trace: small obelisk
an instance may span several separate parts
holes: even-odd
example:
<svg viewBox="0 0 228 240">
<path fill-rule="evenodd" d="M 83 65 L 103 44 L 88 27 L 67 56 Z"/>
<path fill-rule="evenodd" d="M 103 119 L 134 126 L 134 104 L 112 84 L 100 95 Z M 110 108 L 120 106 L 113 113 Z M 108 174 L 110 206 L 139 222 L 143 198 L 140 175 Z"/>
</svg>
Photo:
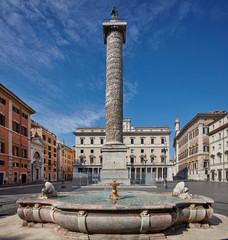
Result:
<svg viewBox="0 0 228 240">
<path fill-rule="evenodd" d="M 126 35 L 126 21 L 121 21 L 118 19 L 118 15 L 117 11 L 114 7 L 111 13 L 111 18 L 108 22 L 103 22 L 104 43 L 107 44 L 106 67 L 106 142 L 102 149 L 103 159 L 103 164 L 101 172 L 101 183 L 104 184 L 111 181 L 121 182 L 127 185 L 131 184 L 128 175 L 128 170 L 126 166 L 126 155 L 127 149 L 125 144 L 123 144 L 123 67 L 122 44 L 125 43 Z"/>
</svg>

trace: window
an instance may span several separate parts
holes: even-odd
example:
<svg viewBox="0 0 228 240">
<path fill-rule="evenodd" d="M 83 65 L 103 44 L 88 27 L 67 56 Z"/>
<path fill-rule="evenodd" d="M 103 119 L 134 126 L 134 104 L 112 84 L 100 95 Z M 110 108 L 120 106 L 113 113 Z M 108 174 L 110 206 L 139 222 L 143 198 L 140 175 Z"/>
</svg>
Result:
<svg viewBox="0 0 228 240">
<path fill-rule="evenodd" d="M 141 138 L 141 144 L 144 144 L 144 138 Z"/>
<path fill-rule="evenodd" d="M 21 134 L 25 136 L 27 136 L 27 128 L 23 126 L 21 128 Z"/>
<path fill-rule="evenodd" d="M 219 126 L 221 126 L 221 121 L 219 121 Z"/>
<path fill-rule="evenodd" d="M 56 145 L 56 141 L 54 141 L 54 145 Z"/>
<path fill-rule="evenodd" d="M 144 149 L 141 149 L 141 153 L 144 153 Z"/>
<path fill-rule="evenodd" d="M 4 100 L 1 96 L 0 98 L 0 102 L 1 104 L 5 104 L 6 103 L 5 98 Z"/>
<path fill-rule="evenodd" d="M 94 150 L 92 149 L 91 148 L 90 153 L 94 153 Z"/>
<path fill-rule="evenodd" d="M 15 156 L 19 156 L 19 147 L 17 146 L 13 146 L 13 155 Z"/>
<path fill-rule="evenodd" d="M 134 138 L 131 138 L 131 144 L 134 144 Z"/>
<path fill-rule="evenodd" d="M 23 158 L 27 158 L 27 150 L 26 149 L 22 149 L 22 156 Z"/>
<path fill-rule="evenodd" d="M 165 153 L 165 149 L 163 147 L 161 150 L 161 153 Z"/>
<path fill-rule="evenodd" d="M 22 164 L 22 168 L 27 168 L 27 164 Z"/>
<path fill-rule="evenodd" d="M 218 148 L 221 149 L 221 144 L 219 144 Z"/>
<path fill-rule="evenodd" d="M 199 132 L 197 127 L 196 132 L 196 136 L 198 136 L 198 132 Z"/>
<path fill-rule="evenodd" d="M 208 134 L 208 127 L 204 127 L 203 130 L 203 134 Z"/>
<path fill-rule="evenodd" d="M 46 158 L 44 158 L 44 164 L 46 164 Z"/>
<path fill-rule="evenodd" d="M 13 107 L 13 111 L 18 114 L 19 114 L 19 109 L 17 109 L 14 105 Z"/>
<path fill-rule="evenodd" d="M 22 113 L 22 116 L 24 119 L 28 119 L 28 115 L 27 115 L 24 113 Z"/>
<path fill-rule="evenodd" d="M 82 150 L 81 148 L 80 153 L 83 154 L 84 152 L 83 148 Z"/>
<path fill-rule="evenodd" d="M 5 143 L 4 142 L 0 142 L 0 153 L 5 153 Z"/>
<path fill-rule="evenodd" d="M 222 156 L 220 154 L 219 159 L 219 163 L 223 162 L 222 161 Z"/>
<path fill-rule="evenodd" d="M 151 149 L 151 153 L 154 153 L 154 149 Z"/>
<path fill-rule="evenodd" d="M 165 138 L 161 138 L 161 144 L 164 144 L 165 142 Z"/>
<path fill-rule="evenodd" d="M 100 144 L 104 144 L 104 139 L 102 137 L 100 140 Z"/>
<path fill-rule="evenodd" d="M 13 121 L 13 131 L 20 133 L 19 132 L 19 124 L 17 122 Z"/>
<path fill-rule="evenodd" d="M 212 141 L 214 141 L 214 136 L 212 136 Z"/>
<path fill-rule="evenodd" d="M 219 133 L 219 139 L 221 139 L 221 133 Z"/>
<path fill-rule="evenodd" d="M 80 138 L 80 144 L 84 144 L 84 139 L 82 138 Z"/>
<path fill-rule="evenodd" d="M 48 137 L 48 142 L 51 143 L 51 139 L 49 138 Z"/>
<path fill-rule="evenodd" d="M 94 162 L 94 160 L 92 156 L 90 159 L 90 164 L 93 164 Z"/>
<path fill-rule="evenodd" d="M 46 141 L 46 137 L 47 136 L 43 135 L 43 140 Z"/>
<path fill-rule="evenodd" d="M 0 113 L 0 125 L 5 126 L 5 116 L 4 115 Z"/>
<path fill-rule="evenodd" d="M 208 152 L 209 150 L 209 146 L 203 146 L 203 150 L 204 152 Z"/>
<path fill-rule="evenodd" d="M 151 163 L 154 163 L 154 157 L 151 157 Z"/>
<path fill-rule="evenodd" d="M 134 149 L 131 149 L 130 152 L 133 153 L 134 153 Z"/>
<path fill-rule="evenodd" d="M 51 151 L 51 146 L 48 146 L 48 150 Z"/>
<path fill-rule="evenodd" d="M 56 148 L 54 148 L 54 152 L 56 152 Z"/>
<path fill-rule="evenodd" d="M 164 163 L 164 156 L 161 156 L 161 163 Z"/>
<path fill-rule="evenodd" d="M 13 167 L 19 167 L 19 163 L 17 162 L 13 162 Z"/>
<path fill-rule="evenodd" d="M 4 160 L 1 160 L 0 158 L 0 166 L 4 166 Z"/>
<path fill-rule="evenodd" d="M 134 157 L 131 157 L 130 162 L 133 163 L 134 163 Z"/>
<path fill-rule="evenodd" d="M 52 165 L 51 160 L 48 160 L 48 165 L 51 166 Z"/>
<path fill-rule="evenodd" d="M 90 140 L 91 145 L 92 144 L 94 144 L 94 139 L 92 137 Z"/>
<path fill-rule="evenodd" d="M 51 152 L 48 153 L 49 158 L 51 158 Z"/>
<path fill-rule="evenodd" d="M 214 145 L 213 147 L 212 145 L 212 151 L 216 150 L 215 149 Z"/>
<path fill-rule="evenodd" d="M 44 154 L 46 154 L 46 150 L 44 148 Z"/>
</svg>

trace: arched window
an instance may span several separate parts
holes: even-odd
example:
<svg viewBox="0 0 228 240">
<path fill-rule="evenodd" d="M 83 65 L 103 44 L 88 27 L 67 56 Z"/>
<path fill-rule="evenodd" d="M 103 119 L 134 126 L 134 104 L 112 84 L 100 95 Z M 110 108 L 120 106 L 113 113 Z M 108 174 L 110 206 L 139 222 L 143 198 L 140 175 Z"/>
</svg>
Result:
<svg viewBox="0 0 228 240">
<path fill-rule="evenodd" d="M 130 160 L 130 161 L 133 165 L 134 161 L 134 157 L 131 157 Z"/>
</svg>

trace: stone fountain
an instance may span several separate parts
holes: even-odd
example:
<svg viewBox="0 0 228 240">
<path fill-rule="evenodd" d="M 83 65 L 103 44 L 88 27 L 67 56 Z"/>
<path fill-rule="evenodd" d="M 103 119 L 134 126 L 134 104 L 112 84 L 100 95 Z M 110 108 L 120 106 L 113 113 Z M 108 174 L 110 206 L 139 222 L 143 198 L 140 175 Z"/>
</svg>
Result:
<svg viewBox="0 0 228 240">
<path fill-rule="evenodd" d="M 20 218 L 28 222 L 43 223 L 54 223 L 67 230 L 87 234 L 148 234 L 160 232 L 172 226 L 189 223 L 202 222 L 206 222 L 213 216 L 213 208 L 211 207 L 213 200 L 206 197 L 197 195 L 193 196 L 189 199 L 181 199 L 179 196 L 185 191 L 179 188 L 178 196 L 176 191 L 173 192 L 173 197 L 171 193 L 159 194 L 133 191 L 129 192 L 121 192 L 116 201 L 112 201 L 105 192 L 60 193 L 57 198 L 45 198 L 42 191 L 42 198 L 26 199 L 21 199 L 17 201 L 19 205 L 17 212 Z M 110 183 L 115 187 L 120 183 Z M 49 183 L 49 189 L 53 189 Z"/>
<path fill-rule="evenodd" d="M 102 149 L 103 155 L 103 166 L 101 174 L 101 181 L 104 185 L 108 183 L 113 187 L 112 194 L 109 199 L 108 194 L 100 192 L 68 193 L 58 193 L 56 198 L 56 192 L 51 184 L 45 184 L 45 189 L 42 190 L 42 196 L 38 198 L 21 199 L 16 202 L 19 204 L 18 210 L 18 214 L 20 218 L 28 222 L 53 223 L 67 230 L 87 234 L 119 234 L 148 234 L 160 232 L 172 226 L 192 222 L 206 222 L 213 216 L 212 199 L 202 196 L 193 196 L 189 194 L 183 183 L 179 183 L 172 194 L 158 194 L 143 192 L 121 192 L 118 196 L 116 187 L 121 183 L 128 185 L 130 184 L 126 163 L 126 147 L 123 143 L 122 127 L 123 111 L 123 80 L 122 73 L 123 69 L 122 56 L 122 44 L 125 43 L 126 35 L 126 21 L 119 21 L 116 9 L 113 9 L 110 20 L 103 23 L 104 41 L 107 46 L 106 98 L 106 143 Z M 100 239 L 106 239 L 102 235 Z M 112 182 L 114 178 L 117 182 Z"/>
</svg>

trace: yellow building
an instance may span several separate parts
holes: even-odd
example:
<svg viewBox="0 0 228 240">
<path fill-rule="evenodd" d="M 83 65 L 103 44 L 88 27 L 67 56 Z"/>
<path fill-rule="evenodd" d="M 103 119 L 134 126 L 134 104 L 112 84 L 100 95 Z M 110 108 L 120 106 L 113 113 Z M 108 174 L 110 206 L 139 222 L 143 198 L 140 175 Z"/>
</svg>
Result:
<svg viewBox="0 0 228 240">
<path fill-rule="evenodd" d="M 46 147 L 44 151 L 44 169 L 43 174 L 44 174 L 43 178 L 47 181 L 57 181 L 57 154 L 56 139 L 56 135 L 52 133 L 42 126 L 32 120 L 31 125 L 31 133 L 32 137 L 34 137 L 36 133 L 43 139 L 46 145 Z"/>
<path fill-rule="evenodd" d="M 58 176 L 58 180 L 72 180 L 73 176 L 73 165 L 75 161 L 75 151 L 71 148 L 63 144 L 65 143 L 57 141 L 57 162 Z"/>
</svg>

